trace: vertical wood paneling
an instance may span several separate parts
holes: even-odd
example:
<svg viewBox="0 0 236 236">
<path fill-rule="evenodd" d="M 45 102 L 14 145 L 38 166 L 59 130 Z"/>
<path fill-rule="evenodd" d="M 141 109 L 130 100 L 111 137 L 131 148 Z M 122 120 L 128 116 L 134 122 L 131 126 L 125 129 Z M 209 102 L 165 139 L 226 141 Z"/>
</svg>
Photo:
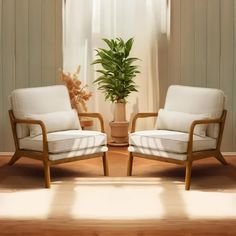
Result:
<svg viewBox="0 0 236 236">
<path fill-rule="evenodd" d="M 207 87 L 215 88 L 219 88 L 220 86 L 220 0 L 208 0 L 207 11 Z"/>
<path fill-rule="evenodd" d="M 160 80 L 160 93 L 162 105 L 164 101 L 166 89 L 169 84 L 178 84 L 202 86 L 220 88 L 224 91 L 227 97 L 227 105 L 228 113 L 223 142 L 223 150 L 228 151 L 236 151 L 236 58 L 236 23 L 236 4 L 234 0 L 171 0 L 171 31 L 169 42 L 163 34 L 159 45 L 162 51 L 159 51 L 160 73 L 163 83 Z M 58 76 L 58 68 L 62 66 L 62 0 L 0 0 L 0 113 L 0 151 L 11 151 L 15 148 L 13 148 L 8 116 L 7 112 L 8 108 L 8 96 L 13 89 L 18 87 L 37 86 L 59 83 Z"/>
<path fill-rule="evenodd" d="M 224 138 L 223 142 L 224 150 L 231 150 L 233 146 L 233 93 L 234 63 L 234 49 L 233 51 L 234 46 L 233 42 L 234 38 L 234 31 L 233 33 L 234 25 L 234 0 L 225 0 L 221 2 L 221 49 L 220 72 L 220 88 L 224 91 L 227 96 L 226 103 L 226 107 L 228 111 L 225 130 L 224 134 Z"/>
<path fill-rule="evenodd" d="M 6 150 L 13 147 L 13 142 L 10 130 L 10 124 L 9 120 L 8 115 L 9 104 L 8 97 L 10 93 L 15 87 L 15 0 L 3 0 L 2 13 L 2 54 L 3 76 L 3 89 L 4 87 L 3 94 L 3 125 L 4 123 L 3 131 L 4 149 Z"/>
<path fill-rule="evenodd" d="M 62 66 L 62 0 L 0 0 L 0 135 L 0 152 L 5 151 L 13 151 L 14 147 L 11 132 L 8 115 L 9 102 L 8 97 L 13 89 L 23 87 L 27 87 L 56 84 L 57 78 L 57 68 Z"/>
<path fill-rule="evenodd" d="M 29 8 L 28 1 L 30 0 L 23 0 L 19 1 L 16 1 L 16 88 L 21 88 L 28 87 L 29 83 L 29 52 L 28 48 L 29 42 L 28 26 L 29 21 L 28 16 L 28 6 Z"/>
<path fill-rule="evenodd" d="M 236 151 L 236 3 L 234 0 L 234 72 L 233 89 L 233 145 L 232 150 Z"/>
<path fill-rule="evenodd" d="M 181 0 L 181 84 L 188 85 L 194 85 L 195 77 L 194 70 L 195 72 L 195 29 L 194 31 L 195 26 L 194 22 L 195 18 L 194 5 L 195 0 Z"/>
<path fill-rule="evenodd" d="M 55 1 L 57 0 L 43 0 L 42 3 L 42 85 L 50 85 L 55 84 L 55 79 L 56 75 L 55 73 L 56 57 L 55 53 L 56 31 L 56 8 Z"/>
<path fill-rule="evenodd" d="M 0 137 L 1 137 L 3 135 L 3 98 L 3 85 L 2 68 L 2 0 L 0 0 Z M 1 138 L 0 139 L 0 150 L 3 150 L 3 142 L 2 142 Z"/>
<path fill-rule="evenodd" d="M 205 0 L 195 0 L 195 35 L 195 83 L 193 83 L 197 86 L 201 86 L 204 87 L 206 86 L 206 82 L 207 66 L 206 68 L 207 62 L 207 43 L 206 39 L 207 35 L 207 1 Z"/>
<path fill-rule="evenodd" d="M 29 0 L 29 86 L 32 87 L 41 86 L 42 84 L 42 0 Z"/>
<path fill-rule="evenodd" d="M 62 18 L 63 20 L 62 12 L 63 6 L 63 2 L 61 1 L 56 0 L 56 29 L 55 48 L 55 57 L 56 55 L 55 64 L 55 84 L 57 84 L 61 83 L 60 78 L 60 74 L 59 69 L 62 69 L 63 65 L 63 54 L 62 56 L 63 50 L 63 45 L 62 41 L 63 35 L 63 30 L 62 32 L 63 26 L 62 28 L 63 23 Z"/>
<path fill-rule="evenodd" d="M 172 0 L 171 3 L 171 26 L 170 39 L 169 46 L 168 69 L 169 73 L 168 74 L 168 78 L 169 84 L 180 84 L 181 79 L 180 78 L 180 62 L 181 56 L 180 58 L 181 52 L 181 46 L 180 48 L 181 42 L 181 23 L 180 25 L 181 17 L 181 0 Z"/>
</svg>

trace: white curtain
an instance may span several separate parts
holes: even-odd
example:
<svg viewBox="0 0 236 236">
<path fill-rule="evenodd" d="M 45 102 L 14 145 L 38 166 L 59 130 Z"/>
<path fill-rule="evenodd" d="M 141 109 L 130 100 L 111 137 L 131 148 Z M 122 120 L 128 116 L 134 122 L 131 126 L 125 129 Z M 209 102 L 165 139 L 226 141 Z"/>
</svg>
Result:
<svg viewBox="0 0 236 236">
<path fill-rule="evenodd" d="M 80 79 L 83 83 L 88 84 L 89 88 L 93 93 L 93 96 L 89 102 L 88 106 L 90 111 L 99 112 L 103 114 L 107 126 L 109 122 L 113 120 L 113 108 L 112 104 L 104 100 L 104 96 L 97 90 L 93 82 L 98 75 L 95 72 L 95 67 L 91 66 L 95 53 L 94 49 L 100 47 L 106 46 L 101 39 L 108 38 L 122 37 L 125 41 L 134 36 L 134 43 L 131 55 L 142 59 L 139 63 L 141 73 L 137 76 L 136 80 L 139 92 L 131 94 L 128 99 L 127 108 L 127 121 L 137 112 L 157 111 L 159 107 L 158 52 L 158 43 L 160 38 L 164 35 L 168 39 L 169 29 L 169 16 L 170 2 L 167 0 L 64 0 L 64 70 L 68 72 L 74 72 L 79 64 L 81 65 Z M 142 122 L 142 128 L 150 128 L 150 122 Z M 105 128 L 109 133 L 109 127 Z"/>
</svg>

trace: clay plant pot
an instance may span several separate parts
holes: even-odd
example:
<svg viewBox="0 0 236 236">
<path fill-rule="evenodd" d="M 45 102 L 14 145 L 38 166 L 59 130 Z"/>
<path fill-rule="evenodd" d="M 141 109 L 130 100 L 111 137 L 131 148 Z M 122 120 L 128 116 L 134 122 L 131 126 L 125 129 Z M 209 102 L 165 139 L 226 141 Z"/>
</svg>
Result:
<svg viewBox="0 0 236 236">
<path fill-rule="evenodd" d="M 126 121 L 126 114 L 125 103 L 115 103 L 115 110 L 114 117 L 114 121 L 110 122 L 111 134 L 112 141 L 108 143 L 110 144 L 108 145 L 115 146 L 127 146 L 128 144 L 128 129 L 129 123 L 130 122 Z"/>
</svg>

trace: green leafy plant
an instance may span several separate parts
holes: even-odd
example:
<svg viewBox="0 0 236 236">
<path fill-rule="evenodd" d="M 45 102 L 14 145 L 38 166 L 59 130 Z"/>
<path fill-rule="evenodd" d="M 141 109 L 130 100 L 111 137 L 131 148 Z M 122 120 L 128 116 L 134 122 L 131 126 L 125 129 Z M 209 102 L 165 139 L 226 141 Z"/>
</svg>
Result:
<svg viewBox="0 0 236 236">
<path fill-rule="evenodd" d="M 134 80 L 136 76 L 140 71 L 138 70 L 138 66 L 133 63 L 140 59 L 133 57 L 129 56 L 134 40 L 135 39 L 131 38 L 126 42 L 120 38 L 112 39 L 111 40 L 105 39 L 102 40 L 108 45 L 108 49 L 100 48 L 96 50 L 97 54 L 95 59 L 92 64 L 100 64 L 102 69 L 95 70 L 101 75 L 93 82 L 98 85 L 98 89 L 102 91 L 105 95 L 105 100 L 108 100 L 112 102 L 125 103 L 127 98 L 131 92 L 137 92 L 137 87 Z"/>
</svg>

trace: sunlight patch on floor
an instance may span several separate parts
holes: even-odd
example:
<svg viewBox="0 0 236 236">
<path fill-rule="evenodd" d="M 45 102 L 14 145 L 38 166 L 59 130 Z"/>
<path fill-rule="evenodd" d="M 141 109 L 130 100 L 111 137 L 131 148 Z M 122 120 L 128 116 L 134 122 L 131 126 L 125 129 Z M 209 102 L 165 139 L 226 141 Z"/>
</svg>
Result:
<svg viewBox="0 0 236 236">
<path fill-rule="evenodd" d="M 187 192 L 182 192 L 181 194 L 185 206 L 186 212 L 189 218 L 197 219 L 198 218 L 205 218 L 218 219 L 216 218 L 225 219 L 236 219 L 236 193 L 228 193 L 210 192 L 191 191 Z"/>
<path fill-rule="evenodd" d="M 0 218 L 13 218 L 36 219 L 46 219 L 48 216 L 50 210 L 50 206 L 52 201 L 54 197 L 54 192 L 49 190 L 50 189 L 41 189 L 39 190 L 32 190 L 16 191 L 4 193 L 0 193 Z"/>
<path fill-rule="evenodd" d="M 111 178 L 76 178 L 72 181 L 53 181 L 51 189 L 19 189 L 12 191 L 8 190 L 0 191 L 0 218 L 17 218 L 44 219 L 54 217 L 67 219 L 90 220 L 148 220 L 171 219 L 236 219 L 236 192 L 203 191 L 197 190 L 184 191 L 184 182 L 174 181 L 169 181 L 157 178 Z"/>
<path fill-rule="evenodd" d="M 162 193 L 162 188 L 158 187 L 152 188 L 141 185 L 130 185 L 110 184 L 112 185 L 94 186 L 80 186 L 75 188 L 77 200 L 73 207 L 72 214 L 74 218 L 99 219 L 121 219 L 125 220 L 127 219 L 131 220 L 142 219 L 156 219 L 160 218 L 163 214 L 163 209 L 161 201 L 158 197 Z"/>
</svg>

